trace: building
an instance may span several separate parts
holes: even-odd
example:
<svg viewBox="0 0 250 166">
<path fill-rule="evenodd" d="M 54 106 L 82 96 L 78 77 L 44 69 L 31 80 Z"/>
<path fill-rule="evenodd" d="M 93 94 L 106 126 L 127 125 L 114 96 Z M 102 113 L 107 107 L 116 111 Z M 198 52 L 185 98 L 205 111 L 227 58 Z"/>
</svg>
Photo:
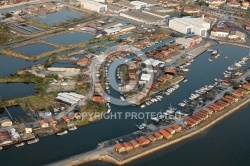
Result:
<svg viewBox="0 0 250 166">
<path fill-rule="evenodd" d="M 228 6 L 231 7 L 237 8 L 241 6 L 242 5 L 238 2 L 236 1 L 238 0 L 232 0 L 232 1 L 227 3 Z"/>
<path fill-rule="evenodd" d="M 126 151 L 125 147 L 121 144 L 120 143 L 116 143 L 115 146 L 115 150 L 120 153 L 125 152 Z"/>
<path fill-rule="evenodd" d="M 181 131 L 182 129 L 182 127 L 176 124 L 172 124 L 173 129 L 177 132 Z"/>
<path fill-rule="evenodd" d="M 27 126 L 23 123 L 21 123 L 17 125 L 17 130 L 18 128 L 19 133 L 32 133 L 32 128 L 28 126 Z"/>
<path fill-rule="evenodd" d="M 148 24 L 163 25 L 165 24 L 165 20 L 163 18 L 151 15 L 151 14 L 144 13 L 138 10 L 133 10 L 131 11 L 127 11 L 120 13 L 120 16 L 130 19 L 143 23 Z"/>
<path fill-rule="evenodd" d="M 130 141 L 131 145 L 135 148 L 138 148 L 139 146 L 138 142 L 136 140 L 132 140 Z"/>
<path fill-rule="evenodd" d="M 157 140 L 155 136 L 151 134 L 149 136 L 148 134 L 148 139 L 153 142 Z"/>
<path fill-rule="evenodd" d="M 136 6 L 130 3 L 129 1 L 125 0 L 120 0 L 115 4 L 124 8 L 131 9 L 136 9 Z"/>
<path fill-rule="evenodd" d="M 8 132 L 9 131 L 3 130 L 5 131 L 0 131 L 0 146 L 4 146 L 12 144 L 12 141 L 10 136 Z"/>
<path fill-rule="evenodd" d="M 51 118 L 48 119 L 49 124 L 53 126 L 54 126 L 58 123 L 57 122 L 55 119 L 51 117 Z"/>
<path fill-rule="evenodd" d="M 199 8 L 198 8 L 184 7 L 184 10 L 182 10 L 186 13 L 191 14 L 199 13 L 200 12 Z"/>
<path fill-rule="evenodd" d="M 173 137 L 172 136 L 170 133 L 163 129 L 162 128 L 159 132 L 162 134 L 165 139 L 169 139 Z"/>
<path fill-rule="evenodd" d="M 195 34 L 200 36 L 205 37 L 207 36 L 207 32 L 210 28 L 210 24 L 204 21 L 200 18 L 194 18 L 184 17 L 182 18 L 176 18 L 169 21 L 169 28 L 173 29 L 181 33 L 186 34 Z"/>
<path fill-rule="evenodd" d="M 175 134 L 175 130 L 170 127 L 166 127 L 165 130 L 171 134 Z"/>
<path fill-rule="evenodd" d="M 133 149 L 133 144 L 132 146 L 130 142 L 125 142 L 124 145 L 125 150 L 128 151 L 129 151 Z"/>
<path fill-rule="evenodd" d="M 149 140 L 143 136 L 142 136 L 137 140 L 139 141 L 139 145 L 142 146 L 146 146 L 150 144 L 150 140 Z"/>
<path fill-rule="evenodd" d="M 135 6 L 135 9 L 142 9 L 147 8 L 147 3 L 139 1 L 133 1 L 129 3 Z"/>
<path fill-rule="evenodd" d="M 123 11 L 124 11 L 126 10 L 116 5 L 111 4 L 107 4 L 107 10 L 110 12 L 115 13 L 119 13 Z"/>
<path fill-rule="evenodd" d="M 246 34 L 242 32 L 235 30 L 237 31 L 230 31 L 228 38 L 231 39 L 239 39 L 243 41 L 247 40 L 246 39 Z"/>
<path fill-rule="evenodd" d="M 65 115 L 61 118 L 67 123 L 71 122 L 70 121 L 69 117 L 66 115 Z"/>
<path fill-rule="evenodd" d="M 64 92 L 66 93 L 59 93 L 57 97 L 55 98 L 58 100 L 67 104 L 73 105 L 75 104 L 84 98 L 84 96 L 76 93 L 71 92 L 69 93 Z"/>
<path fill-rule="evenodd" d="M 160 12 L 153 10 L 151 10 L 147 8 L 147 9 L 142 10 L 143 13 L 145 13 L 149 14 L 153 16 L 159 17 L 163 19 L 168 20 L 170 16 L 170 15 L 163 13 L 165 12 Z"/>
<path fill-rule="evenodd" d="M 141 80 L 144 81 L 150 81 L 151 77 L 151 74 L 144 74 L 144 72 L 141 76 Z"/>
<path fill-rule="evenodd" d="M 185 47 L 185 48 L 189 48 L 196 45 L 198 43 L 196 41 L 191 38 L 186 38 L 178 37 L 175 41 L 176 43 L 181 45 Z"/>
<path fill-rule="evenodd" d="M 81 4 L 81 6 L 85 8 L 86 9 L 100 13 L 102 13 L 107 11 L 107 5 L 91 0 L 79 0 Z"/>
<path fill-rule="evenodd" d="M 211 36 L 220 37 L 228 37 L 230 32 L 230 29 L 226 28 L 213 28 L 213 30 L 211 32 Z"/>
<path fill-rule="evenodd" d="M 39 123 L 41 128 L 45 128 L 49 127 L 49 124 L 44 120 L 40 120 L 40 122 Z"/>
<path fill-rule="evenodd" d="M 163 139 L 163 135 L 158 132 L 154 132 L 153 134 L 157 140 Z"/>
<path fill-rule="evenodd" d="M 105 101 L 102 96 L 94 96 L 92 97 L 92 101 L 93 101 L 100 104 L 101 103 L 103 103 Z"/>
<path fill-rule="evenodd" d="M 0 121 L 1 127 L 9 127 L 13 125 L 12 121 L 7 117 L 2 117 L 4 118 L 0 118 Z"/>
<path fill-rule="evenodd" d="M 87 57 L 83 57 L 85 58 L 82 58 L 78 60 L 77 61 L 77 65 L 81 66 L 85 66 L 88 65 L 89 61 L 89 58 Z"/>
</svg>

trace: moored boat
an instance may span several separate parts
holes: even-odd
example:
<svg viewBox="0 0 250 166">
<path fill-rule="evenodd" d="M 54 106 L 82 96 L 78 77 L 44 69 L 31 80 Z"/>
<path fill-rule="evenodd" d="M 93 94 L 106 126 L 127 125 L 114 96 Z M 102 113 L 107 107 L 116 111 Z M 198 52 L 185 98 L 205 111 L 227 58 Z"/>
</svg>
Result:
<svg viewBox="0 0 250 166">
<path fill-rule="evenodd" d="M 69 131 L 65 130 L 56 134 L 59 136 L 64 135 L 68 133 L 68 132 Z"/>
<path fill-rule="evenodd" d="M 27 144 L 30 144 L 28 145 L 33 144 L 39 142 L 39 138 L 35 138 L 35 139 L 28 141 L 27 140 Z"/>
<path fill-rule="evenodd" d="M 20 147 L 25 145 L 25 143 L 23 142 L 20 143 L 15 145 L 16 147 Z"/>
<path fill-rule="evenodd" d="M 74 127 L 69 128 L 70 131 L 77 130 L 77 127 L 76 126 L 72 126 Z"/>
</svg>

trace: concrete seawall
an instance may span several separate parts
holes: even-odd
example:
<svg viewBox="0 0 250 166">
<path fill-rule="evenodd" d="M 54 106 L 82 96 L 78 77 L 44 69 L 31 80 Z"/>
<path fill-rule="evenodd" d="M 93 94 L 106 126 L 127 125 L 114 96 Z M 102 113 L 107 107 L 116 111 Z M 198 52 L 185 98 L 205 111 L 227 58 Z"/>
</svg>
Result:
<svg viewBox="0 0 250 166">
<path fill-rule="evenodd" d="M 113 149 L 113 147 L 104 148 L 99 150 L 94 150 L 87 153 L 85 153 L 71 157 L 61 161 L 50 164 L 50 166 L 62 166 L 60 165 L 69 166 L 78 165 L 93 161 L 100 160 L 113 163 L 117 165 L 123 165 L 150 154 L 164 148 L 196 135 L 202 132 L 212 126 L 218 122 L 223 119 L 250 102 L 250 97 L 247 97 L 234 104 L 238 104 L 236 106 L 225 112 L 221 115 L 217 117 L 214 118 L 217 118 L 211 121 L 212 122 L 207 122 L 208 124 L 205 123 L 198 127 L 197 130 L 192 131 L 183 136 L 180 137 L 153 148 L 147 151 L 141 153 L 129 158 L 122 161 L 118 161 L 107 154 L 107 152 Z"/>
</svg>

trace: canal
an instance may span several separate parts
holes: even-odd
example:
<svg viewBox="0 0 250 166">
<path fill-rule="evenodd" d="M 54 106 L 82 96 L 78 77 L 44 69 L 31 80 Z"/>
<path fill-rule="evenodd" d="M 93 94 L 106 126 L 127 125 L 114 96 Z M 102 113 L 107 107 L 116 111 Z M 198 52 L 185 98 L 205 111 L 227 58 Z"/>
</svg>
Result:
<svg viewBox="0 0 250 166">
<path fill-rule="evenodd" d="M 94 149 L 98 143 L 109 139 L 130 133 L 138 129 L 134 125 L 144 121 L 141 119 L 125 119 L 124 118 L 118 119 L 105 119 L 80 128 L 77 130 L 61 137 L 54 136 L 43 137 L 39 143 L 25 146 L 20 148 L 10 147 L 0 152 L 1 163 L 5 165 L 17 165 L 21 166 L 34 165 L 42 165 Z M 156 164 L 160 165 L 165 162 L 170 163 L 175 163 L 174 161 L 180 165 L 182 160 L 184 164 L 195 163 L 199 161 L 206 164 L 203 160 L 206 156 L 206 160 L 216 160 L 208 155 L 201 156 L 206 152 L 206 148 L 209 153 L 219 154 L 214 157 L 228 159 L 227 154 L 231 155 L 232 153 L 225 152 L 232 146 L 227 140 L 230 139 L 238 139 L 239 143 L 243 139 L 250 138 L 250 133 L 248 132 L 248 137 L 245 130 L 236 130 L 240 127 L 244 128 L 248 127 L 242 123 L 247 122 L 240 119 L 250 117 L 250 114 L 246 107 L 243 109 L 215 126 L 226 124 L 228 126 L 220 127 L 213 127 L 209 133 L 218 132 L 217 136 L 221 134 L 223 138 L 219 139 L 214 142 L 214 146 L 209 146 L 209 142 L 203 141 L 207 136 L 206 134 L 198 136 L 151 155 L 142 161 L 143 160 L 138 160 L 139 163 L 130 163 L 135 165 L 139 164 L 144 165 L 148 164 L 149 165 Z M 210 55 L 207 51 L 204 53 L 195 60 L 189 68 L 190 72 L 187 75 L 188 82 L 184 83 L 180 83 L 180 88 L 169 96 L 164 96 L 162 101 L 142 109 L 137 107 L 129 106 L 119 106 L 111 104 L 112 112 L 157 112 L 161 110 L 166 110 L 170 103 L 176 107 L 179 102 L 188 98 L 190 94 L 200 87 L 213 83 L 214 78 L 220 78 L 224 70 L 236 60 L 237 61 L 248 54 L 250 50 L 233 46 L 223 45 L 212 47 L 212 49 L 218 49 L 222 52 L 220 57 L 212 62 L 207 61 Z M 218 144 L 225 144 L 228 143 L 225 147 L 225 151 L 218 153 L 211 148 L 213 147 L 219 147 Z M 110 90 L 113 97 L 119 99 L 119 93 L 115 93 L 113 89 Z M 249 148 L 245 150 L 242 150 L 242 157 L 246 156 L 245 154 L 249 154 Z M 222 134 L 226 132 L 233 135 L 226 137 Z M 182 147 L 186 147 L 187 150 L 182 152 Z M 240 162 L 247 162 L 247 157 L 245 157 L 245 160 Z M 231 119 L 232 119 L 236 118 L 233 124 Z M 114 80 L 116 78 L 110 78 L 110 80 Z M 195 147 L 198 148 L 191 152 Z M 198 161 L 197 154 L 200 158 Z M 229 57 L 225 60 L 225 56 Z M 228 131 L 224 129 L 228 127 Z M 11 159 L 15 156 L 15 160 Z M 228 125 L 227 121 L 231 122 Z M 193 146 L 188 145 L 192 143 Z M 232 137 L 236 135 L 238 137 Z M 238 153 L 240 154 L 240 149 Z M 163 159 L 168 158 L 168 160 Z M 143 162 L 145 160 L 148 162 Z"/>
</svg>

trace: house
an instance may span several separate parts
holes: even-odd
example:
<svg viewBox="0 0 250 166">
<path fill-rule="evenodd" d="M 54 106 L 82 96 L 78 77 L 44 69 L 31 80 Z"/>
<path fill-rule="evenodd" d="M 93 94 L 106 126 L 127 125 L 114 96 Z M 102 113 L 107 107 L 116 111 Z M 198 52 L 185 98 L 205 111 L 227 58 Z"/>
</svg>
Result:
<svg viewBox="0 0 250 166">
<path fill-rule="evenodd" d="M 61 118 L 67 123 L 71 122 L 70 121 L 69 117 L 66 115 L 65 115 Z"/>
<path fill-rule="evenodd" d="M 170 127 L 166 127 L 165 130 L 171 134 L 174 134 L 175 132 L 175 130 Z"/>
<path fill-rule="evenodd" d="M 131 145 L 135 148 L 138 148 L 139 146 L 138 142 L 136 140 L 132 140 L 130 141 Z"/>
<path fill-rule="evenodd" d="M 17 130 L 18 128 L 19 133 L 32 133 L 32 128 L 27 126 L 23 123 L 21 123 L 17 125 Z"/>
<path fill-rule="evenodd" d="M 198 13 L 200 12 L 199 8 L 198 8 L 184 7 L 184 12 L 189 14 L 193 14 Z"/>
<path fill-rule="evenodd" d="M 77 119 L 81 119 L 81 114 L 79 112 L 75 112 L 74 114 L 74 118 Z"/>
<path fill-rule="evenodd" d="M 154 137 L 151 133 L 149 136 L 148 134 L 148 139 L 153 142 L 156 141 L 156 137 Z"/>
<path fill-rule="evenodd" d="M 172 128 L 176 131 L 174 132 L 178 132 L 182 130 L 182 127 L 174 123 L 173 125 L 172 123 Z"/>
<path fill-rule="evenodd" d="M 95 101 L 93 102 L 99 103 L 99 104 L 104 102 L 104 98 L 103 100 L 102 96 L 94 96 L 92 97 L 92 101 Z"/>
<path fill-rule="evenodd" d="M 116 143 L 115 146 L 115 150 L 120 153 L 125 152 L 126 151 L 125 147 L 121 144 L 120 143 Z"/>
<path fill-rule="evenodd" d="M 176 74 L 176 70 L 174 69 L 169 69 L 167 68 L 164 70 L 165 74 L 175 75 Z"/>
<path fill-rule="evenodd" d="M 128 151 L 129 151 L 133 149 L 133 144 L 132 146 L 130 142 L 125 142 L 124 145 L 125 150 Z"/>
<path fill-rule="evenodd" d="M 163 129 L 162 128 L 159 132 L 162 134 L 165 139 L 169 139 L 173 137 L 172 136 L 170 133 Z"/>
<path fill-rule="evenodd" d="M 250 91 L 250 84 L 249 83 L 247 84 L 243 84 L 242 87 L 243 88 L 249 91 Z"/>
<path fill-rule="evenodd" d="M 140 146 L 146 146 L 150 144 L 150 140 L 149 140 L 143 136 L 141 136 L 138 140 Z"/>
<path fill-rule="evenodd" d="M 230 31 L 228 38 L 231 39 L 239 39 L 245 41 L 246 37 L 246 34 L 242 32 L 235 30 L 237 31 Z"/>
<path fill-rule="evenodd" d="M 0 123 L 2 127 L 9 127 L 13 125 L 12 121 L 7 117 L 4 117 L 0 118 Z"/>
<path fill-rule="evenodd" d="M 157 140 L 163 139 L 163 135 L 158 132 L 154 132 L 153 134 Z"/>
<path fill-rule="evenodd" d="M 40 120 L 40 122 L 39 123 L 41 128 L 45 128 L 49 127 L 49 124 L 44 120 Z"/>
<path fill-rule="evenodd" d="M 84 57 L 84 58 L 77 60 L 77 65 L 82 66 L 86 66 L 89 62 L 89 58 L 88 57 Z"/>
<path fill-rule="evenodd" d="M 226 28 L 213 28 L 213 30 L 211 32 L 211 36 L 220 37 L 228 37 L 231 30 L 232 29 Z"/>
<path fill-rule="evenodd" d="M 54 126 L 58 123 L 57 122 L 55 119 L 51 117 L 51 118 L 48 119 L 49 124 L 53 126 Z"/>
</svg>

